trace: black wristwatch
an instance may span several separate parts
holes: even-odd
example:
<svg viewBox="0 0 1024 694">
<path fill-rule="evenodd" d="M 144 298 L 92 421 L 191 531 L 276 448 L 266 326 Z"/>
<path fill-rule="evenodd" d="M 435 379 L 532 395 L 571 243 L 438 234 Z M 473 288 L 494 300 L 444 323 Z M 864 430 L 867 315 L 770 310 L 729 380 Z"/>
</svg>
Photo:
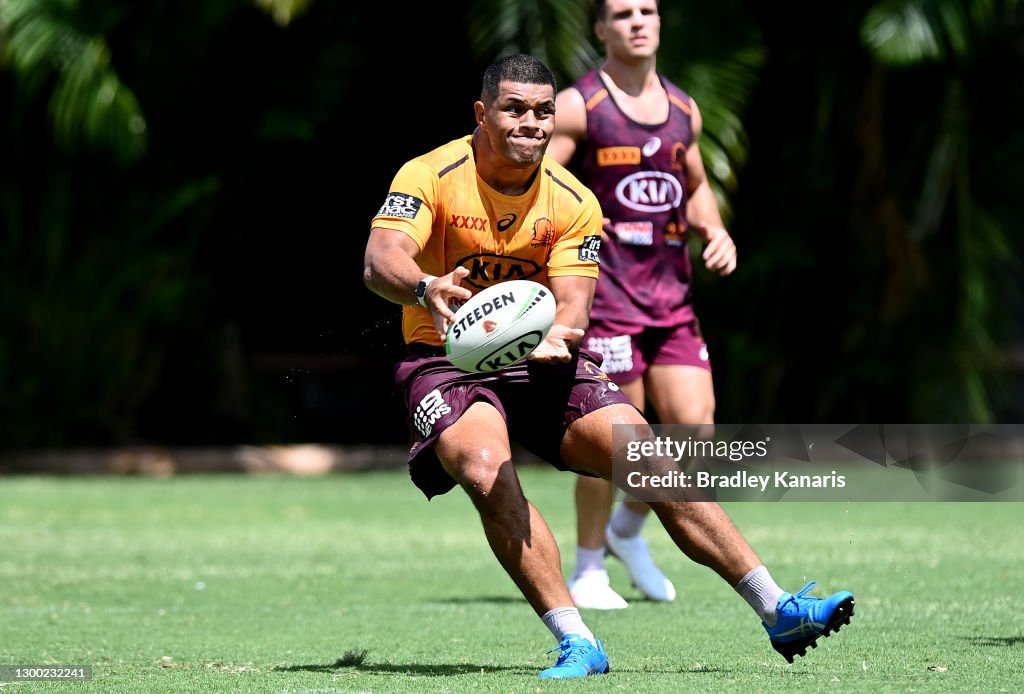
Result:
<svg viewBox="0 0 1024 694">
<path fill-rule="evenodd" d="M 425 294 L 428 284 L 436 278 L 435 276 L 428 275 L 419 281 L 414 291 L 417 302 L 420 306 L 426 306 L 425 299 Z"/>
</svg>

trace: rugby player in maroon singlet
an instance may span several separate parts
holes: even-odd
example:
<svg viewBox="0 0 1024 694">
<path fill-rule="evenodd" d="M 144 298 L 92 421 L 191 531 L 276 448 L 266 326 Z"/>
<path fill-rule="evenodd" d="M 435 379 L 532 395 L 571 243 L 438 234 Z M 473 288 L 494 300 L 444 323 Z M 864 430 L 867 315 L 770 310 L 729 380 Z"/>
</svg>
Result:
<svg viewBox="0 0 1024 694">
<path fill-rule="evenodd" d="M 706 178 L 698 144 L 701 127 L 700 113 L 692 98 L 656 71 L 656 53 L 660 38 L 660 20 L 656 0 L 612 0 L 595 2 L 595 32 L 606 48 L 606 62 L 558 94 L 558 120 L 549 155 L 569 166 L 598 197 L 605 217 L 602 265 L 585 345 L 604 356 L 603 368 L 641 410 L 649 398 L 663 424 L 694 424 L 698 435 L 710 435 L 714 416 L 714 396 L 709 355 L 693 310 L 688 236 L 695 232 L 707 243 L 702 259 L 710 270 L 728 275 L 736 266 L 736 252 Z M 577 564 L 569 586 L 578 605 L 604 609 L 626 608 L 627 602 L 610 587 L 604 564 L 605 545 L 624 562 L 634 583 L 649 600 L 674 600 L 675 587 L 656 567 L 640 534 L 648 507 L 630 499 L 611 514 L 612 488 L 601 480 L 580 480 L 577 484 Z"/>
</svg>

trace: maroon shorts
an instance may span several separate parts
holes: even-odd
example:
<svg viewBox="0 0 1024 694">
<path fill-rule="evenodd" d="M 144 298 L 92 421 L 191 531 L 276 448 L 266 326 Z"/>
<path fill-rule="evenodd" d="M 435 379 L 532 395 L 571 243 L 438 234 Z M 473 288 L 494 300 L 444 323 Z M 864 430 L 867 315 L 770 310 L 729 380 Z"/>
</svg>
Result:
<svg viewBox="0 0 1024 694">
<path fill-rule="evenodd" d="M 396 365 L 394 372 L 396 384 L 401 388 L 408 412 L 408 418 L 413 445 L 409 453 L 409 469 L 413 482 L 428 498 L 449 492 L 456 484 L 443 468 L 433 449 L 433 445 L 444 430 L 456 422 L 475 401 L 488 402 L 496 408 L 505 420 L 510 439 L 560 470 L 569 470 L 560 457 L 561 442 L 570 425 L 588 413 L 612 404 L 631 404 L 601 369 L 601 356 L 584 349 L 567 364 L 547 364 L 525 361 L 497 372 L 485 374 L 466 373 L 452 366 L 442 354 L 442 349 L 417 345 L 410 345 L 410 355 Z"/>
<path fill-rule="evenodd" d="M 678 365 L 699 367 L 710 371 L 711 367 L 707 347 L 701 335 L 698 321 L 694 319 L 678 326 L 666 328 L 657 328 L 607 321 L 591 321 L 584 344 L 588 349 L 604 355 L 603 368 L 613 381 L 620 384 L 629 383 L 641 377 L 651 365 Z"/>
</svg>

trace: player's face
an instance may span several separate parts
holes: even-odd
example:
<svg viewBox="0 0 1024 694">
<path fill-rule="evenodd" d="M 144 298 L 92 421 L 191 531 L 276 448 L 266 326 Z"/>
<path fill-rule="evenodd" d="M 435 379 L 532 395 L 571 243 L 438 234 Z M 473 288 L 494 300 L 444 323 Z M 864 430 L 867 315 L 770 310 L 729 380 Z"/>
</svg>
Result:
<svg viewBox="0 0 1024 694">
<path fill-rule="evenodd" d="M 648 58 L 654 56 L 660 44 L 660 17 L 656 0 L 608 0 L 604 17 L 595 22 L 595 34 L 605 45 L 607 53 L 623 60 Z"/>
<path fill-rule="evenodd" d="M 514 165 L 526 167 L 539 163 L 552 136 L 555 120 L 555 97 L 553 88 L 549 85 L 539 85 L 505 81 L 501 83 L 498 96 L 485 110 L 482 126 L 493 150 Z"/>
</svg>

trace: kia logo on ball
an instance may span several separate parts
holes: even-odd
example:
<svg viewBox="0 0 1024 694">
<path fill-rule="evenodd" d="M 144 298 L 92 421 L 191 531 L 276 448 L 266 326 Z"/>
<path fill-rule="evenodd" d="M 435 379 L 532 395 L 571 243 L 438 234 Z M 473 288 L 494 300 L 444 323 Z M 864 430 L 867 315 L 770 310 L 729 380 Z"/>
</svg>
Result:
<svg viewBox="0 0 1024 694">
<path fill-rule="evenodd" d="M 510 366 L 529 354 L 540 345 L 545 335 L 539 331 L 532 331 L 499 346 L 477 363 L 476 370 L 483 372 L 492 372 Z"/>
</svg>

